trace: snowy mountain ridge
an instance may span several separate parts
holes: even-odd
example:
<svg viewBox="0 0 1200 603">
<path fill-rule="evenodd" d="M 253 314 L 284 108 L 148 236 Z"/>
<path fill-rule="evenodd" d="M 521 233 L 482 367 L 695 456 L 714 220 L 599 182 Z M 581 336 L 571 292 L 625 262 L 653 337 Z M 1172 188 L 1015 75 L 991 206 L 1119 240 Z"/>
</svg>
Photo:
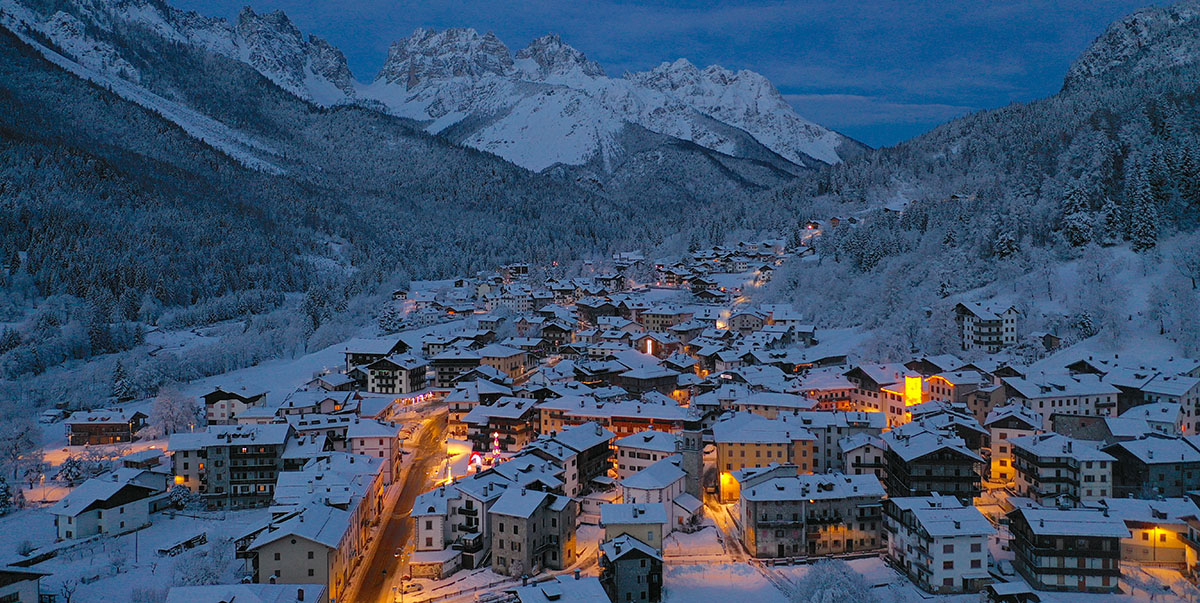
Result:
<svg viewBox="0 0 1200 603">
<path fill-rule="evenodd" d="M 396 114 L 428 122 L 430 131 L 440 133 L 461 122 L 454 135 L 463 143 L 498 154 L 534 171 L 559 163 L 579 165 L 596 156 L 622 153 L 614 139 L 624 126 L 632 124 L 733 156 L 747 156 L 747 145 L 760 145 L 795 165 L 810 167 L 836 163 L 864 148 L 860 144 L 798 116 L 765 77 L 751 71 L 732 72 L 716 65 L 701 71 L 684 58 L 643 73 L 630 73 L 621 78 L 608 78 L 602 67 L 552 34 L 541 37 L 513 55 L 497 37 L 467 28 L 453 28 L 438 32 L 422 28 L 392 46 L 388 59 L 375 81 L 360 90 L 360 97 L 377 101 Z M 729 133 L 729 126 L 748 134 L 748 138 Z"/>
<path fill-rule="evenodd" d="M 542 36 L 515 53 L 493 34 L 467 28 L 419 29 L 391 46 L 383 68 L 369 85 L 356 81 L 341 51 L 319 37 L 303 34 L 282 11 L 261 14 L 244 7 L 234 24 L 174 8 L 160 0 L 65 0 L 53 14 L 32 0 L 0 0 L 4 24 L 36 32 L 87 68 L 138 84 L 140 76 L 134 62 L 106 40 L 104 33 L 134 29 L 195 46 L 246 63 L 284 89 L 320 106 L 362 102 L 423 123 L 429 132 L 502 157 L 536 172 L 557 164 L 573 166 L 598 165 L 609 171 L 629 152 L 618 142 L 632 125 L 736 157 L 773 163 L 789 171 L 839 162 L 866 149 L 862 144 L 798 116 L 765 77 L 751 71 L 732 72 L 716 65 L 702 70 L 682 59 L 645 72 L 610 78 L 601 66 L 553 34 Z"/>
</svg>

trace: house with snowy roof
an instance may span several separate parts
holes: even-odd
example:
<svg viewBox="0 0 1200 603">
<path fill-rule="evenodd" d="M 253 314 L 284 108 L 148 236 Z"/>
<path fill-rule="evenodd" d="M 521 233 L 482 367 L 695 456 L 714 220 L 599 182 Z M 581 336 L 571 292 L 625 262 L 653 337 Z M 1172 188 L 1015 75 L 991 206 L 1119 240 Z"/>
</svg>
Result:
<svg viewBox="0 0 1200 603">
<path fill-rule="evenodd" d="M 927 496 L 935 492 L 955 496 L 967 501 L 979 496 L 981 489 L 981 472 L 985 461 L 980 455 L 968 448 L 964 440 L 939 429 L 924 429 L 900 431 L 894 429 L 881 436 L 887 446 L 887 489 L 889 496 L 896 497 Z"/>
<path fill-rule="evenodd" d="M 1090 508 L 1105 510 L 1112 516 L 1122 519 L 1132 535 L 1121 540 L 1121 560 L 1127 563 L 1174 567 L 1183 570 L 1188 564 L 1190 547 L 1189 520 L 1193 521 L 1200 516 L 1200 510 L 1193 499 L 1188 497 L 1147 499 L 1119 498 L 1103 499 L 1085 504 Z"/>
<path fill-rule="evenodd" d="M 605 476 L 612 465 L 612 451 L 610 445 L 615 435 L 597 423 L 590 422 L 579 425 L 568 427 L 559 432 L 544 433 L 520 450 L 522 454 L 529 454 L 557 462 L 564 468 L 564 481 L 563 492 L 569 496 L 579 496 L 589 489 L 592 481 L 598 477 Z"/>
<path fill-rule="evenodd" d="M 366 365 L 391 355 L 398 354 L 403 354 L 409 351 L 410 347 L 401 337 L 394 335 L 389 337 L 375 338 L 358 338 L 347 341 L 342 345 L 345 358 L 345 368 Z"/>
<path fill-rule="evenodd" d="M 604 541 L 611 540 L 623 534 L 627 534 L 658 550 L 662 548 L 662 540 L 668 520 L 664 506 L 660 504 L 641 503 L 601 504 L 601 526 L 604 530 Z"/>
<path fill-rule="evenodd" d="M 622 499 L 624 503 L 634 503 L 661 504 L 666 512 L 667 520 L 664 529 L 668 534 L 678 528 L 691 524 L 703 507 L 703 503 L 695 497 L 685 491 L 685 481 L 687 476 L 683 468 L 682 455 L 672 455 L 652 464 L 641 471 L 621 481 Z"/>
<path fill-rule="evenodd" d="M 987 416 L 983 426 L 988 430 L 990 438 L 990 471 L 989 476 L 992 481 L 1008 484 L 1015 478 L 1014 457 L 1010 440 L 1021 437 L 1034 435 L 1042 431 L 1042 419 L 1040 415 L 1019 403 L 1012 403 L 992 409 Z"/>
<path fill-rule="evenodd" d="M 58 540 L 67 540 L 85 538 L 98 534 L 115 535 L 137 530 L 150 524 L 151 497 L 164 494 L 162 490 L 124 479 L 118 479 L 114 473 L 86 480 L 49 508 L 49 513 L 53 516 Z"/>
<path fill-rule="evenodd" d="M 1115 457 L 1112 497 L 1151 496 L 1180 497 L 1193 488 L 1200 473 L 1200 436 L 1172 437 L 1152 432 L 1134 440 L 1118 441 L 1103 447 L 1103 451 Z"/>
<path fill-rule="evenodd" d="M 352 529 L 352 516 L 350 512 L 335 507 L 323 505 L 312 505 L 279 518 L 239 540 L 237 556 L 243 558 L 255 584 L 288 584 L 299 585 L 316 583 L 325 585 L 327 598 L 318 601 L 338 600 L 348 585 L 351 570 L 362 551 L 356 531 Z"/>
<path fill-rule="evenodd" d="M 139 411 L 126 411 L 118 408 L 114 409 L 83 411 L 75 412 L 63 422 L 67 427 L 67 437 L 69 445 L 75 446 L 115 444 L 135 441 L 137 432 L 145 426 L 148 416 Z"/>
<path fill-rule="evenodd" d="M 490 523 L 492 527 L 492 570 L 498 574 L 511 576 L 534 575 L 545 569 L 562 570 L 575 563 L 576 557 L 576 502 L 567 496 L 513 486 L 506 490 L 489 509 Z"/>
<path fill-rule="evenodd" d="M 265 391 L 240 389 L 240 391 L 229 391 L 218 387 L 210 392 L 201 396 L 205 408 L 207 423 L 211 425 L 222 424 L 231 424 L 236 422 L 236 417 L 247 409 L 262 404 L 265 400 L 267 395 Z"/>
<path fill-rule="evenodd" d="M 600 574 L 599 579 L 611 601 L 632 601 L 652 603 L 662 601 L 662 576 L 663 560 L 660 552 L 626 533 L 600 544 L 599 558 Z"/>
</svg>

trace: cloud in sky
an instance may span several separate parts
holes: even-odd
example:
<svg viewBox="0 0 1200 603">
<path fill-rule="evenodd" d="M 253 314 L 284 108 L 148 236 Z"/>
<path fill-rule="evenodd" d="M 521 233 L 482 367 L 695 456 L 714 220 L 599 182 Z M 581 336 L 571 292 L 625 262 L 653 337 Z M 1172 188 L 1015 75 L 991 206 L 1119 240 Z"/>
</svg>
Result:
<svg viewBox="0 0 1200 603">
<path fill-rule="evenodd" d="M 515 3 L 493 0 L 213 0 L 167 0 L 180 7 L 230 19 L 247 3 L 259 12 L 283 9 L 303 31 L 321 36 L 344 51 L 357 78 L 371 80 L 384 61 L 388 45 L 419 27 L 468 27 L 494 32 L 515 51 L 538 36 L 552 31 L 605 67 L 611 76 L 645 69 L 684 56 L 697 65 L 720 64 L 733 69 L 749 69 L 766 74 L 806 117 L 842 130 L 873 145 L 896 143 L 959 114 L 959 108 L 986 108 L 1046 96 L 1057 91 L 1069 63 L 1112 21 L 1152 2 L 1145 0 L 964 0 L 957 2 L 925 0 L 720 0 L 703 2 L 696 0 L 526 0 Z"/>
</svg>

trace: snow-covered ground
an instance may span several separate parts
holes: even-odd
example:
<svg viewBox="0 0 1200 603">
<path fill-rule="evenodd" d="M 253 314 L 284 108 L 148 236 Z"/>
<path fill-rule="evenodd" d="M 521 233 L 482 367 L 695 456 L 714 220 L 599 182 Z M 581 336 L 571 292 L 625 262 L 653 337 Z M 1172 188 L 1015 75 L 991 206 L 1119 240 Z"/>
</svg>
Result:
<svg viewBox="0 0 1200 603">
<path fill-rule="evenodd" d="M 152 525 L 138 532 L 63 548 L 57 556 L 32 568 L 54 574 L 42 579 L 43 593 L 58 593 L 65 582 L 78 583 L 74 600 L 90 603 L 127 603 L 133 599 L 131 593 L 138 588 L 164 589 L 184 581 L 207 580 L 236 583 L 244 566 L 242 561 L 233 558 L 233 546 L 230 540 L 268 517 L 267 510 L 257 510 L 220 513 L 201 513 L 196 517 L 159 513 L 151 516 Z M 0 559 L 10 563 L 21 558 L 17 553 L 18 546 L 27 539 L 38 551 L 56 547 L 53 517 L 42 509 L 28 509 L 0 518 Z M 158 555 L 156 551 L 201 533 L 207 534 L 208 543 L 174 557 Z"/>
<path fill-rule="evenodd" d="M 728 603 L 732 601 L 752 601 L 756 603 L 787 603 L 788 599 L 783 593 L 764 577 L 759 570 L 749 564 L 713 564 L 679 565 L 669 564 L 664 567 L 664 590 L 663 599 L 665 603 Z"/>
</svg>

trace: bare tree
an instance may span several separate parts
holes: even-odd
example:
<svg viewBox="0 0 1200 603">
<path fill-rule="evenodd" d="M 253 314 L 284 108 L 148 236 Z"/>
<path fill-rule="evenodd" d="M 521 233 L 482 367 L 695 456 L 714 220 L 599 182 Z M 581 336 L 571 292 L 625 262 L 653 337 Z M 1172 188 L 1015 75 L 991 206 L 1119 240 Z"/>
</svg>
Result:
<svg viewBox="0 0 1200 603">
<path fill-rule="evenodd" d="M 1192 289 L 1197 289 L 1200 282 L 1200 235 L 1191 235 L 1179 243 L 1173 255 L 1174 265 L 1179 273 L 1191 281 Z"/>
<path fill-rule="evenodd" d="M 187 430 L 191 426 L 199 422 L 199 405 L 195 398 L 184 395 L 176 386 L 166 386 L 160 390 L 153 403 L 151 411 L 151 422 L 165 435 Z"/>
<path fill-rule="evenodd" d="M 72 579 L 68 579 L 61 584 L 59 592 L 64 603 L 71 603 L 73 597 L 78 587 L 78 581 Z"/>
</svg>

